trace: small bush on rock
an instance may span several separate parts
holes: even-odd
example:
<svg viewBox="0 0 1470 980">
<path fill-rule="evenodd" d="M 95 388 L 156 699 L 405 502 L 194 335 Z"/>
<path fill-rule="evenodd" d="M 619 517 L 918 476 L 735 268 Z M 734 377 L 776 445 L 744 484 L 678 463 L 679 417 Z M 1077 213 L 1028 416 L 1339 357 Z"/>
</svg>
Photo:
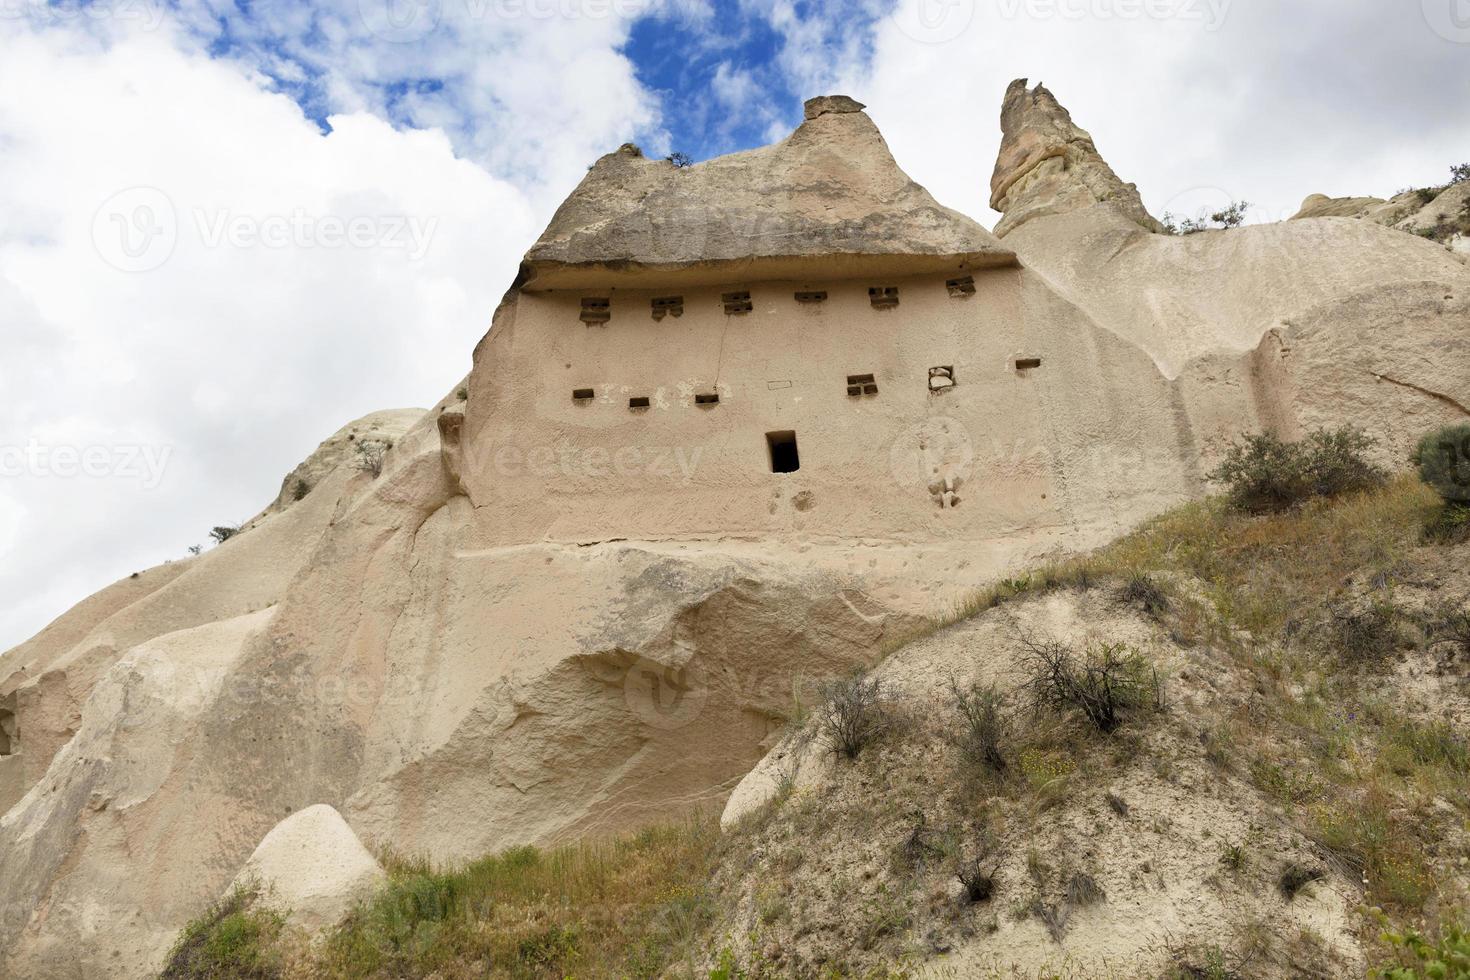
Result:
<svg viewBox="0 0 1470 980">
<path fill-rule="evenodd" d="M 1436 491 L 1450 506 L 1470 507 L 1470 423 L 1440 428 L 1425 435 L 1419 442 L 1411 457 L 1423 481 Z"/>
<path fill-rule="evenodd" d="M 823 690 L 823 702 L 819 712 L 820 731 L 834 753 L 853 760 L 870 744 L 887 731 L 890 725 L 887 701 L 879 678 L 854 677 L 828 683 Z"/>
<path fill-rule="evenodd" d="M 393 447 L 391 442 L 375 440 L 364 440 L 356 443 L 355 447 L 357 454 L 356 465 L 358 469 L 376 478 L 382 474 L 387 453 Z"/>
<path fill-rule="evenodd" d="M 967 768 L 973 769 L 982 768 L 997 774 L 1004 771 L 1007 764 L 1002 746 L 1009 736 L 1004 711 L 1004 699 L 992 685 L 973 684 L 965 689 L 952 677 L 950 683 L 951 696 L 959 718 L 959 725 L 952 735 L 952 740 Z"/>
<path fill-rule="evenodd" d="M 210 537 L 218 544 L 222 544 L 239 533 L 242 528 L 238 525 L 225 525 L 214 527 L 209 533 Z"/>
<path fill-rule="evenodd" d="M 1225 485 L 1231 506 L 1252 513 L 1280 513 L 1316 497 L 1330 497 L 1375 488 L 1385 483 L 1386 473 L 1365 457 L 1376 441 L 1360 431 L 1350 427 L 1332 431 L 1318 430 L 1296 444 L 1283 441 L 1271 433 L 1247 436 L 1229 449 L 1223 462 L 1207 476 L 1210 480 Z"/>
<path fill-rule="evenodd" d="M 1022 666 L 1028 676 L 1026 683 L 1033 711 L 1080 712 L 1100 733 L 1111 733 L 1121 725 L 1125 714 L 1151 708 L 1161 710 L 1164 702 L 1162 681 L 1144 657 L 1123 643 L 1100 643 L 1089 646 L 1080 657 L 1068 645 L 1055 641 L 1038 641 L 1022 638 L 1028 653 L 1023 655 Z"/>
</svg>

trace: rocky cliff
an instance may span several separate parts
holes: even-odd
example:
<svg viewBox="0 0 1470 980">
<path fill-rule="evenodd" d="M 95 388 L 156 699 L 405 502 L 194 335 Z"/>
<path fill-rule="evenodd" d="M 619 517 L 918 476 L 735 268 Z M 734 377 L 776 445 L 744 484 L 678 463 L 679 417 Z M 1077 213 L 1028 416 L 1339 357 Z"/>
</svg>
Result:
<svg viewBox="0 0 1470 980">
<path fill-rule="evenodd" d="M 156 969 L 180 925 L 225 888 L 281 819 L 321 803 L 335 809 L 364 844 L 455 861 L 513 845 L 600 836 L 697 810 L 713 812 L 785 734 L 818 682 L 879 661 L 995 577 L 1061 552 L 1093 546 L 1205 491 L 1208 464 L 1241 431 L 1354 423 L 1371 430 L 1396 466 L 1420 430 L 1470 415 L 1467 268 L 1436 245 L 1372 223 L 1329 218 L 1175 238 L 1160 229 L 1050 93 L 1018 81 L 1007 91 L 994 187 L 1004 244 L 906 178 L 858 104 L 839 96 L 813 100 L 801 127 L 780 144 L 682 168 L 623 149 L 598 162 L 531 251 L 479 348 L 467 384 L 399 431 L 379 476 L 355 468 L 340 433 L 285 482 L 283 499 L 221 548 L 106 589 L 0 660 L 11 754 L 0 758 L 0 973 L 25 977 L 142 976 Z M 772 438 L 802 429 L 801 470 L 777 473 Z M 628 451 L 661 445 L 666 456 L 629 462 Z"/>
</svg>

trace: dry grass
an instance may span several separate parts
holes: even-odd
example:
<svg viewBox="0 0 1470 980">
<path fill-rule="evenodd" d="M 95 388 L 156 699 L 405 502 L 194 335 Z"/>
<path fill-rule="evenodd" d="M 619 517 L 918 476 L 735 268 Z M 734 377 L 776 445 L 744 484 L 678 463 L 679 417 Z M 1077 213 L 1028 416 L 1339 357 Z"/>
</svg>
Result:
<svg viewBox="0 0 1470 980">
<path fill-rule="evenodd" d="M 390 885 L 315 950 L 300 957 L 290 975 L 315 978 L 388 978 L 409 977 L 468 978 L 655 977 L 678 965 L 678 957 L 692 949 L 692 939 L 708 926 L 712 909 L 707 883 L 719 832 L 706 822 L 658 828 L 610 841 L 591 841 L 546 851 L 526 847 L 483 859 L 462 868 L 441 869 L 419 860 L 389 860 Z"/>
</svg>

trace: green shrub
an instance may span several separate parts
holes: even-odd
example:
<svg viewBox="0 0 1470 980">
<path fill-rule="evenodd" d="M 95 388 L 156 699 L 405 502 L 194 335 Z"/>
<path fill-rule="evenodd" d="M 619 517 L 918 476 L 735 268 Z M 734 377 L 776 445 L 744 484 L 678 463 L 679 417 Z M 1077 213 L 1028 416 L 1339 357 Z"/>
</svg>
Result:
<svg viewBox="0 0 1470 980">
<path fill-rule="evenodd" d="M 1385 980 L 1465 980 L 1470 977 L 1470 931 L 1461 926 L 1451 925 L 1443 930 L 1439 940 L 1434 943 L 1411 929 L 1403 934 L 1386 931 L 1381 938 L 1395 951 L 1399 965 L 1378 969 L 1374 975 Z"/>
<path fill-rule="evenodd" d="M 224 525 L 214 527 L 208 534 L 217 544 L 222 544 L 242 531 L 239 525 Z"/>
<path fill-rule="evenodd" d="M 1448 503 L 1461 506 L 1470 505 L 1470 423 L 1443 427 L 1427 434 L 1420 440 L 1411 458 L 1424 482 L 1434 489 Z"/>
<path fill-rule="evenodd" d="M 1008 738 L 1006 719 L 1003 712 L 1004 700 L 992 685 L 973 684 L 963 689 L 955 678 L 950 679 L 951 694 L 960 722 L 957 730 L 952 734 L 952 740 L 968 769 L 982 768 L 998 774 L 1007 767 L 1002 745 Z"/>
<path fill-rule="evenodd" d="M 1376 441 L 1355 428 L 1347 427 L 1336 430 L 1318 430 L 1296 443 L 1284 442 L 1271 432 L 1248 436 L 1230 447 L 1223 462 L 1207 476 L 1211 480 L 1225 486 L 1231 506 L 1255 514 L 1284 512 L 1315 497 L 1332 497 L 1382 486 L 1387 474 L 1367 459 L 1366 454 Z"/>
<path fill-rule="evenodd" d="M 282 956 L 277 943 L 285 924 L 285 918 L 279 911 L 254 907 L 260 893 L 257 886 L 246 886 L 235 889 L 186 926 L 170 952 L 160 980 L 276 980 L 283 976 Z"/>
</svg>

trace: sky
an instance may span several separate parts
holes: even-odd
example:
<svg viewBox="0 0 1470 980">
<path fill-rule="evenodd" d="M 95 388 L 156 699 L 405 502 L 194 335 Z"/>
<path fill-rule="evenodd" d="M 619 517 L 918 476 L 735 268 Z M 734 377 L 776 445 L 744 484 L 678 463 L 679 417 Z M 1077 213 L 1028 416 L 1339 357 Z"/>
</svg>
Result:
<svg viewBox="0 0 1470 980">
<path fill-rule="evenodd" d="M 457 386 L 521 255 L 597 156 L 634 141 L 652 156 L 679 151 L 699 160 L 784 138 L 800 121 L 803 98 L 841 92 L 865 102 L 902 166 L 942 202 L 993 226 L 987 187 L 999 140 L 999 100 L 1013 77 L 1045 82 L 1157 216 L 1249 200 L 1251 222 L 1288 218 L 1308 193 L 1380 195 L 1445 181 L 1450 165 L 1470 159 L 1470 0 L 433 0 L 0 0 L 0 650 L 23 640 L 90 593 L 134 571 L 183 556 L 216 525 L 247 520 L 275 496 L 283 475 L 340 425 L 376 409 L 430 405 Z"/>
</svg>

